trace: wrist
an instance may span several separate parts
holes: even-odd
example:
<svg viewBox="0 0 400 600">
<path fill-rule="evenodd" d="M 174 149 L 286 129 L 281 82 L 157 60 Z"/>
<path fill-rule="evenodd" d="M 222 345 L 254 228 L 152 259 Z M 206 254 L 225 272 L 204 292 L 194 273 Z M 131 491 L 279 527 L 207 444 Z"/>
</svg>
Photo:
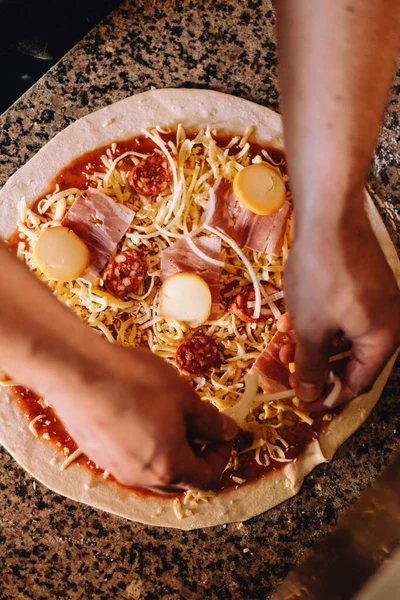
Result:
<svg viewBox="0 0 400 600">
<path fill-rule="evenodd" d="M 311 192 L 306 196 L 297 196 L 294 200 L 295 215 L 294 222 L 294 233 L 296 239 L 307 237 L 318 238 L 322 237 L 327 239 L 338 237 L 342 237 L 345 232 L 364 228 L 367 219 L 364 207 L 364 193 L 363 189 L 339 194 L 335 191 L 323 190 L 317 193 Z"/>
<path fill-rule="evenodd" d="M 69 324 L 68 336 L 63 333 L 62 323 L 57 331 L 27 331 L 24 337 L 18 335 L 12 340 L 7 335 L 7 344 L 0 346 L 0 363 L 3 370 L 14 380 L 20 384 L 29 387 L 42 396 L 52 396 L 62 388 L 76 389 L 90 382 L 101 369 L 101 363 L 106 364 L 107 347 L 108 343 L 95 335 L 92 331 L 74 318 Z"/>
</svg>

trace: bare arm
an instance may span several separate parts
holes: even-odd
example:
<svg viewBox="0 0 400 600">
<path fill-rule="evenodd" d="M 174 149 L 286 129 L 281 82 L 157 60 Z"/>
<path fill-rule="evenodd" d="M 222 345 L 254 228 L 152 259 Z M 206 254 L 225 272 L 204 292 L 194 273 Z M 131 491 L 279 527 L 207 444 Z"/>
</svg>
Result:
<svg viewBox="0 0 400 600">
<path fill-rule="evenodd" d="M 164 361 L 147 351 L 126 349 L 109 343 L 97 335 L 81 322 L 64 306 L 0 243 L 0 365 L 12 378 L 36 391 L 48 399 L 80 446 L 99 464 L 110 471 L 123 483 L 151 487 L 175 485 L 181 487 L 210 487 L 215 483 L 229 459 L 230 448 L 227 444 L 204 452 L 201 458 L 196 457 L 187 440 L 198 438 L 211 441 L 227 441 L 236 435 L 236 424 L 208 404 L 201 401 L 182 377 Z"/>
<path fill-rule="evenodd" d="M 348 369 L 342 399 L 346 400 L 369 388 L 388 358 L 399 343 L 400 335 L 399 291 L 365 216 L 362 190 L 368 171 L 387 97 L 399 42 L 400 20 L 400 3 L 393 0 L 278 0 L 277 7 L 282 108 L 289 167 L 296 211 L 295 241 L 285 274 L 286 293 L 298 340 L 296 359 L 297 390 L 303 401 L 314 401 L 319 396 L 327 373 L 327 347 L 334 334 L 341 329 L 353 342 L 353 353 Z"/>
</svg>

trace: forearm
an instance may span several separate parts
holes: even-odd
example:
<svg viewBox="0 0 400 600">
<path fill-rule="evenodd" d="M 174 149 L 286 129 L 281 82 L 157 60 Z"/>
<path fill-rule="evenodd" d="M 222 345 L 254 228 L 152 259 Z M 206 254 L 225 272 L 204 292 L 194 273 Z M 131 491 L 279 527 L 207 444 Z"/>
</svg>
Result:
<svg viewBox="0 0 400 600">
<path fill-rule="evenodd" d="M 0 368 L 22 384 L 33 388 L 43 394 L 50 393 L 54 386 L 64 382 L 73 385 L 72 378 L 82 376 L 82 367 L 90 363 L 90 349 L 94 333 L 82 324 L 75 315 L 58 301 L 45 286 L 38 281 L 8 250 L 4 244 L 0 241 Z M 99 338 L 98 346 L 105 343 Z"/>
<path fill-rule="evenodd" d="M 303 224 L 340 223 L 351 211 L 359 209 L 362 201 L 360 190 L 367 175 L 390 84 L 399 41 L 400 3 L 395 0 L 278 0 L 277 6 L 280 70 L 281 107 L 283 115 L 289 170 L 297 210 L 296 219 L 297 229 L 301 230 Z"/>
</svg>

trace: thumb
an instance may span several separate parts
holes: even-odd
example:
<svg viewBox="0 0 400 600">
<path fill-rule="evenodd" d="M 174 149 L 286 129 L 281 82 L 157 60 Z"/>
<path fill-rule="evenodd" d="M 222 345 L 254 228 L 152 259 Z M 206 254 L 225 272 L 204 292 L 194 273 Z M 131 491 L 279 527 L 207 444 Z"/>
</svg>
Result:
<svg viewBox="0 0 400 600">
<path fill-rule="evenodd" d="M 190 437 L 193 439 L 199 439 L 206 442 L 226 442 L 232 440 L 236 435 L 238 431 L 238 427 L 233 419 L 221 413 L 213 406 L 207 402 L 196 398 L 196 401 L 192 403 L 186 416 Z"/>
<path fill-rule="evenodd" d="M 301 336 L 297 338 L 295 357 L 295 386 L 296 392 L 300 400 L 307 403 L 313 402 L 319 398 L 327 381 L 328 373 L 328 361 L 329 353 L 328 349 L 329 343 L 328 336 L 322 334 L 319 338 L 314 333 L 312 338 L 305 337 Z"/>
</svg>

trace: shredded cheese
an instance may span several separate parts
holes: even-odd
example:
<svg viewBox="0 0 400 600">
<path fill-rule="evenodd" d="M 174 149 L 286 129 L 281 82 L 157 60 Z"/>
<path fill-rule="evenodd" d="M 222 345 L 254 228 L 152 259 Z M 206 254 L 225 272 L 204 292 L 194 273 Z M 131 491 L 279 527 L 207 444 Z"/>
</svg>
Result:
<svg viewBox="0 0 400 600">
<path fill-rule="evenodd" d="M 239 484 L 239 485 L 244 483 L 247 481 L 244 479 L 236 476 L 232 476 L 232 481 L 233 481 L 238 484 Z"/>
<path fill-rule="evenodd" d="M 296 394 L 295 390 L 292 389 L 288 390 L 284 390 L 280 392 L 269 393 L 257 394 L 254 399 L 256 401 L 267 402 L 271 402 L 277 400 L 288 399 L 293 398 Z"/>
<path fill-rule="evenodd" d="M 65 461 L 61 464 L 60 468 L 60 472 L 65 470 L 78 458 L 83 454 L 82 450 L 78 448 L 78 449 L 74 451 L 71 455 L 67 457 Z"/>
<path fill-rule="evenodd" d="M 39 437 L 37 432 L 35 428 L 35 424 L 39 421 L 44 418 L 46 418 L 46 415 L 44 414 L 40 414 L 38 415 L 30 421 L 29 426 L 30 431 L 32 432 L 35 437 Z"/>
<path fill-rule="evenodd" d="M 183 519 L 185 515 L 180 501 L 179 498 L 175 498 L 173 502 L 173 508 L 175 515 L 177 518 L 177 519 L 181 520 Z"/>
<path fill-rule="evenodd" d="M 0 387 L 14 387 L 17 385 L 18 385 L 15 381 L 6 379 L 0 379 Z"/>
</svg>

